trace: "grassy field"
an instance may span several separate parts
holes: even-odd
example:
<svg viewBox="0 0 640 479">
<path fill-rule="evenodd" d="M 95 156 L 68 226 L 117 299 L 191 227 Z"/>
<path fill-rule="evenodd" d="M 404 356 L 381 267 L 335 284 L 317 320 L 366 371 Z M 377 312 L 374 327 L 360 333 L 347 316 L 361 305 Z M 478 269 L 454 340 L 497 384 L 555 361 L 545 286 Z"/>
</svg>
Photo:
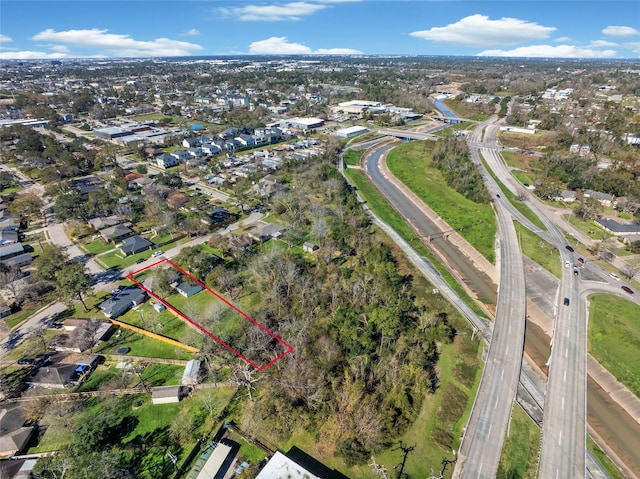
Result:
<svg viewBox="0 0 640 479">
<path fill-rule="evenodd" d="M 11 315 L 4 318 L 3 319 L 8 328 L 11 329 L 15 327 L 24 321 L 36 311 L 35 309 L 24 309 Z"/>
<path fill-rule="evenodd" d="M 100 239 L 93 240 L 83 245 L 84 248 L 90 253 L 97 255 L 111 250 L 115 248 L 115 244 L 105 242 L 102 238 L 98 238 Z"/>
<path fill-rule="evenodd" d="M 132 356 L 187 360 L 192 359 L 192 354 L 183 349 L 164 342 L 129 330 L 119 329 L 109 340 L 103 343 L 93 351 L 97 354 L 116 354 L 117 349 L 128 346 L 130 350 L 128 354 Z"/>
<path fill-rule="evenodd" d="M 541 431 L 518 404 L 514 404 L 510 423 L 509 434 L 505 439 L 496 477 L 499 479 L 518 478 L 531 478 L 535 477 L 537 465 L 537 456 L 541 435 Z"/>
<path fill-rule="evenodd" d="M 441 265 L 433 253 L 417 238 L 415 233 L 411 228 L 389 204 L 386 200 L 370 182 L 362 171 L 351 169 L 347 169 L 345 173 L 350 182 L 357 187 L 359 193 L 366 202 L 367 205 L 378 217 L 392 228 L 407 241 L 408 241 L 416 252 L 430 260 L 438 271 L 447 282 L 466 303 L 479 315 L 486 318 L 484 311 L 477 306 L 474 301 L 447 270 Z"/>
<path fill-rule="evenodd" d="M 431 142 L 410 142 L 402 145 L 390 152 L 387 159 L 387 163 L 392 173 L 407 186 L 455 230 L 459 233 L 486 258 L 493 264 L 495 260 L 495 237 L 497 228 L 493 210 L 490 204 L 483 204 L 475 203 L 465 198 L 447 185 L 439 170 L 431 166 Z"/>
<path fill-rule="evenodd" d="M 343 156 L 345 163 L 349 166 L 360 166 L 360 160 L 365 150 L 358 150 L 350 149 L 346 151 Z"/>
<path fill-rule="evenodd" d="M 523 254 L 559 278 L 561 277 L 562 271 L 562 265 L 559 250 L 520 224 L 519 222 L 515 222 L 515 226 Z"/>
<path fill-rule="evenodd" d="M 591 238 L 595 240 L 602 240 L 611 236 L 601 228 L 597 226 L 590 220 L 586 220 L 573 214 L 565 215 L 564 218 L 572 225 L 576 227 L 585 234 Z"/>
<path fill-rule="evenodd" d="M 640 307 L 623 297 L 602 294 L 590 295 L 588 343 L 589 351 L 604 367 L 637 396 L 640 396 L 640 344 Z M 621 291 L 621 295 L 628 294 Z"/>
</svg>

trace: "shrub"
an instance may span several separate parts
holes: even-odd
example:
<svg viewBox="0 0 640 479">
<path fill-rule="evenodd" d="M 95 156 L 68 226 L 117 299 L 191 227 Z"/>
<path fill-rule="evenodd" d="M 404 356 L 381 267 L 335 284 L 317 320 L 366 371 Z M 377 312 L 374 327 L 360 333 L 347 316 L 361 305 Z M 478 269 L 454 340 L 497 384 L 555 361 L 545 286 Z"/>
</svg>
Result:
<svg viewBox="0 0 640 479">
<path fill-rule="evenodd" d="M 349 438 L 344 441 L 338 442 L 336 448 L 335 454 L 341 456 L 345 459 L 347 466 L 351 467 L 358 465 L 365 464 L 368 460 L 370 456 L 370 451 L 367 450 L 357 438 Z"/>
</svg>

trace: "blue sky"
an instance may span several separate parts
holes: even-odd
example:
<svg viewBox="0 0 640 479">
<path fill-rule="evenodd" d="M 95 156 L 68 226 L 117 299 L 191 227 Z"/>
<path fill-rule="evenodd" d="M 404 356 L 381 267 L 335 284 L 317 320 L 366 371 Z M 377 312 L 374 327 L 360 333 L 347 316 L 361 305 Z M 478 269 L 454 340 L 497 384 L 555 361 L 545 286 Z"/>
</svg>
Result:
<svg viewBox="0 0 640 479">
<path fill-rule="evenodd" d="M 519 0 L 507 1 L 406 0 L 301 0 L 297 1 L 209 0 L 190 1 L 158 0 L 63 1 L 3 0 L 0 4 L 0 59 L 190 56 L 257 54 L 352 54 L 457 55 L 588 58 L 640 58 L 640 2 L 635 0 L 609 1 L 572 0 L 564 1 Z"/>
</svg>

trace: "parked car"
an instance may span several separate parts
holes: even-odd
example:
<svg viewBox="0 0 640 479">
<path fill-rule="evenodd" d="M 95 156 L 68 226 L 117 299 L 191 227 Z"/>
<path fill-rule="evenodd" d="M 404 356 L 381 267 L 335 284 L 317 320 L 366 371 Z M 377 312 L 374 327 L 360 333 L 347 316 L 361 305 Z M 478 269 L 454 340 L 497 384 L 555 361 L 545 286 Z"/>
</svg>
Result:
<svg viewBox="0 0 640 479">
<path fill-rule="evenodd" d="M 632 289 L 625 285 L 624 285 L 620 288 L 624 291 L 630 294 L 634 294 L 634 291 Z"/>
<path fill-rule="evenodd" d="M 565 306 L 569 306 L 570 302 L 570 299 L 568 298 L 564 298 L 564 304 Z"/>
<path fill-rule="evenodd" d="M 146 261 L 146 258 L 138 258 L 135 263 L 138 264 L 142 263 L 142 262 Z"/>
<path fill-rule="evenodd" d="M 153 257 L 155 258 L 160 256 L 164 254 L 165 253 L 161 250 L 157 251 L 152 254 L 152 258 Z"/>
</svg>

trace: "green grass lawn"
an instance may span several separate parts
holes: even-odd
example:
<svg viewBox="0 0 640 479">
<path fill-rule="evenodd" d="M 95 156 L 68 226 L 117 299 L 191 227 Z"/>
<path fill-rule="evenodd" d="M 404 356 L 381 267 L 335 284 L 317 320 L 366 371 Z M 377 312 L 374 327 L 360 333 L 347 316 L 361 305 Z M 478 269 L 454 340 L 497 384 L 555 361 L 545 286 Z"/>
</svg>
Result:
<svg viewBox="0 0 640 479">
<path fill-rule="evenodd" d="M 400 181 L 406 185 L 456 231 L 460 233 L 467 241 L 492 263 L 495 263 L 495 239 L 497 228 L 494 213 L 490 204 L 481 204 L 470 201 L 447 185 L 439 170 L 431 166 L 431 142 L 410 142 L 402 145 L 392 150 L 387 157 L 387 163 L 391 171 Z"/>
<path fill-rule="evenodd" d="M 184 371 L 184 367 L 179 365 L 163 364 L 151 364 L 145 368 L 141 375 L 143 380 L 147 386 L 160 386 L 179 385 Z"/>
<path fill-rule="evenodd" d="M 358 150 L 350 149 L 345 152 L 343 156 L 345 163 L 349 166 L 359 166 L 361 158 L 365 150 Z"/>
<path fill-rule="evenodd" d="M 537 454 L 540 443 L 541 431 L 525 412 L 519 404 L 515 403 L 512 409 L 512 416 L 510 421 L 509 434 L 505 438 L 496 478 L 500 479 L 515 478 L 531 478 L 535 477 L 537 465 Z"/>
<path fill-rule="evenodd" d="M 611 236 L 598 226 L 595 225 L 593 221 L 584 219 L 573 214 L 570 214 L 563 217 L 571 224 L 576 227 L 585 234 L 591 238 L 595 240 L 602 240 Z"/>
<path fill-rule="evenodd" d="M 416 236 L 415 232 L 389 204 L 387 201 L 369 181 L 363 171 L 352 169 L 346 169 L 345 174 L 351 183 L 356 186 L 361 197 L 365 200 L 367 205 L 378 217 L 392 228 L 407 241 L 408 241 L 416 252 L 430 260 L 438 271 L 447 282 L 466 303 L 480 316 L 486 318 L 484 311 L 476 305 L 474 300 L 470 297 L 464 289 L 446 269 L 440 263 L 435 256 Z"/>
<path fill-rule="evenodd" d="M 15 327 L 24 321 L 30 316 L 38 310 L 33 308 L 31 309 L 24 309 L 4 318 L 3 319 L 8 328 L 11 329 Z"/>
<path fill-rule="evenodd" d="M 562 271 L 562 267 L 560 253 L 558 249 L 529 230 L 516 221 L 514 224 L 516 229 L 523 254 L 559 278 L 561 277 Z"/>
<path fill-rule="evenodd" d="M 111 250 L 115 248 L 115 244 L 106 242 L 100 238 L 95 240 L 94 240 L 84 244 L 84 248 L 90 253 L 97 255 Z"/>
<path fill-rule="evenodd" d="M 612 295 L 598 294 L 590 296 L 588 343 L 589 351 L 604 367 L 637 396 L 640 396 L 640 344 L 640 307 L 625 298 Z M 628 294 L 621 291 L 621 295 Z"/>
<path fill-rule="evenodd" d="M 128 355 L 133 356 L 188 360 L 192 358 L 192 354 L 183 349 L 153 338 L 137 333 L 133 331 L 120 328 L 111 338 L 94 349 L 94 353 L 99 354 L 116 354 L 117 349 L 125 346 L 130 348 Z"/>
<path fill-rule="evenodd" d="M 114 250 L 101 256 L 100 259 L 108 268 L 120 269 L 135 264 L 136 261 L 141 258 L 150 258 L 155 250 L 148 250 L 129 256 L 123 257 L 120 250 Z M 182 238 L 182 239 L 171 242 L 162 246 L 162 250 L 165 251 L 183 242 L 188 241 L 188 238 Z M 154 238 L 153 243 L 157 242 Z"/>
</svg>

